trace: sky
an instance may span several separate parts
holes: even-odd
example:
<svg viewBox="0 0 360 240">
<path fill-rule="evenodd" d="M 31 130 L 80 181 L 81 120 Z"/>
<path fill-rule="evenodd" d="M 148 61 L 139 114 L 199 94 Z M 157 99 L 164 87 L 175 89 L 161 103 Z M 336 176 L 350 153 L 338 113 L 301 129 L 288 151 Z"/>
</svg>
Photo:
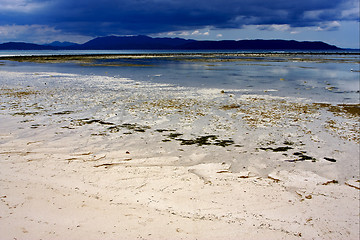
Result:
<svg viewBox="0 0 360 240">
<path fill-rule="evenodd" d="M 0 0 L 0 43 L 13 41 L 20 42 L 29 42 L 41 44 L 57 41 L 67 41 L 79 43 L 83 43 L 96 37 L 112 35 L 120 36 L 135 35 L 147 35 L 153 37 L 178 37 L 187 39 L 206 40 L 276 39 L 289 39 L 301 41 L 321 41 L 344 48 L 360 48 L 359 44 L 360 18 L 359 0 Z"/>
</svg>

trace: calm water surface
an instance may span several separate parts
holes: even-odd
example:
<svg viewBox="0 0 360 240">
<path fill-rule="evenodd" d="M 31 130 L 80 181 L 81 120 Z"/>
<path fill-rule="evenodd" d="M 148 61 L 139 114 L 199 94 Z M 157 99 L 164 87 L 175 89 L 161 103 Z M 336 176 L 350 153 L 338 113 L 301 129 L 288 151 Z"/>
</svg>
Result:
<svg viewBox="0 0 360 240">
<path fill-rule="evenodd" d="M 271 56 L 267 57 L 240 57 L 236 59 L 224 57 L 211 59 L 198 56 L 193 56 L 189 58 L 162 57 L 154 58 L 133 58 L 97 60 L 91 64 L 65 63 L 37 63 L 0 60 L 0 70 L 12 71 L 51 72 L 71 73 L 89 75 L 99 75 L 129 78 L 138 81 L 149 81 L 159 83 L 165 83 L 188 87 L 211 88 L 218 88 L 236 94 L 262 94 L 286 97 L 303 97 L 315 102 L 346 103 L 359 103 L 360 76 L 359 67 L 359 54 L 341 55 L 298 55 L 288 58 Z M 140 51 L 119 51 L 110 53 L 120 54 L 137 54 L 144 53 Z M 2 56 L 14 54 L 10 52 L 0 52 Z M 99 54 L 99 51 L 88 51 L 87 54 Z M 61 52 L 57 51 L 58 54 L 74 54 L 65 51 Z M 50 52 L 42 55 L 51 55 L 51 50 Z M 149 52 L 145 53 L 163 53 L 163 52 Z M 106 54 L 111 52 L 100 52 Z M 35 55 L 30 53 L 27 55 Z"/>
</svg>

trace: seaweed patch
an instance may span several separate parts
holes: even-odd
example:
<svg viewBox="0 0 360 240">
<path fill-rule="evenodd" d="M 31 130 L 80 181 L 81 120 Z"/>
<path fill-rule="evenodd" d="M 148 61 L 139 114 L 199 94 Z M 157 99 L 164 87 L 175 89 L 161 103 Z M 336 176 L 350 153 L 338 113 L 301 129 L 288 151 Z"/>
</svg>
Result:
<svg viewBox="0 0 360 240">
<path fill-rule="evenodd" d="M 115 125 L 114 123 L 102 121 L 103 120 L 94 119 L 90 119 L 86 118 L 84 119 L 72 120 L 73 123 L 77 126 L 82 126 L 88 124 L 98 123 L 104 125 Z"/>
<path fill-rule="evenodd" d="M 183 135 L 184 134 L 176 133 L 171 133 L 168 135 L 167 136 L 172 139 L 176 139 L 178 137 Z"/>
<path fill-rule="evenodd" d="M 336 162 L 337 160 L 332 158 L 324 157 L 325 160 L 332 162 Z"/>
<path fill-rule="evenodd" d="M 224 147 L 229 146 L 235 143 L 233 140 L 229 139 L 221 140 L 223 139 L 218 139 L 218 135 L 209 135 L 197 137 L 193 139 L 187 139 L 177 138 L 179 137 L 183 135 L 184 134 L 176 133 L 171 133 L 166 137 L 171 138 L 169 139 L 164 139 L 163 142 L 167 142 L 171 139 L 182 142 L 179 144 L 184 145 L 196 145 L 200 146 L 209 145 L 221 146 Z"/>
<path fill-rule="evenodd" d="M 280 147 L 274 148 L 270 147 L 264 148 L 263 147 L 259 149 L 266 151 L 270 150 L 274 152 L 283 152 L 287 151 L 291 149 L 292 149 L 294 148 L 287 146 L 283 146 L 285 147 Z"/>
<path fill-rule="evenodd" d="M 169 129 L 171 130 L 167 129 L 157 129 L 154 131 L 162 133 L 165 132 L 173 132 L 176 130 Z"/>
<path fill-rule="evenodd" d="M 51 115 L 65 115 L 73 113 L 75 111 L 62 111 L 60 112 L 56 112 Z"/>
<path fill-rule="evenodd" d="M 85 119 L 81 119 L 73 120 L 71 121 L 74 127 L 75 126 L 82 126 L 96 123 L 101 125 L 105 125 L 110 126 L 106 129 L 111 133 L 116 133 L 120 132 L 121 129 L 131 130 L 122 134 L 131 134 L 134 132 L 144 132 L 150 128 L 149 126 L 145 126 L 137 124 L 123 123 L 125 124 L 116 125 L 115 123 L 103 121 L 104 120 L 95 119 L 83 118 Z"/>
<path fill-rule="evenodd" d="M 313 105 L 318 108 L 324 108 L 333 113 L 334 115 L 339 116 L 343 114 L 344 114 L 351 118 L 358 117 L 360 117 L 360 104 L 343 104 L 333 105 L 326 103 L 314 103 Z"/>
<path fill-rule="evenodd" d="M 220 109 L 225 110 L 237 109 L 240 108 L 240 105 L 235 104 L 231 104 L 229 105 L 225 105 L 220 107 Z"/>
<path fill-rule="evenodd" d="M 20 89 L 12 88 L 14 89 L 6 88 L 1 88 L 0 91 L 0 95 L 4 95 L 9 97 L 13 97 L 20 98 L 39 94 L 39 92 L 35 90 L 29 89 L 24 89 L 26 90 Z"/>
<path fill-rule="evenodd" d="M 300 161 L 311 160 L 312 162 L 316 162 L 316 158 L 303 154 L 307 152 L 303 151 L 300 151 L 302 152 L 294 152 L 293 155 L 297 157 L 297 158 L 290 160 L 286 160 L 284 161 L 291 162 L 295 162 Z"/>
<path fill-rule="evenodd" d="M 116 133 L 120 131 L 120 129 L 122 129 L 124 128 L 128 130 L 132 130 L 136 132 L 144 132 L 148 129 L 150 129 L 150 127 L 148 126 L 144 126 L 136 124 L 123 123 L 125 124 L 118 125 L 112 124 L 116 126 L 112 126 L 107 129 L 110 130 L 111 133 Z M 130 133 L 123 133 L 126 134 L 132 134 Z"/>
<path fill-rule="evenodd" d="M 18 112 L 11 114 L 14 116 L 24 116 L 22 117 L 28 116 L 32 116 L 40 114 L 39 112 Z"/>
</svg>

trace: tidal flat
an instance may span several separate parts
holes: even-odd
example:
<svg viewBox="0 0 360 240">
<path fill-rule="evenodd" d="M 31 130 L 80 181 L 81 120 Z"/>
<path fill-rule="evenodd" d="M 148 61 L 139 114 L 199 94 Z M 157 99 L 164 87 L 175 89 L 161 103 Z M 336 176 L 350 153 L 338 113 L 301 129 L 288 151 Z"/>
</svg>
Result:
<svg viewBox="0 0 360 240">
<path fill-rule="evenodd" d="M 359 239 L 359 200 L 360 178 L 359 168 L 360 120 L 360 106 L 356 99 L 359 94 L 357 87 L 343 88 L 324 74 L 324 67 L 341 64 L 336 70 L 351 79 L 358 77 L 358 72 L 350 71 L 349 66 L 355 69 L 358 59 L 352 55 L 301 55 L 301 61 L 298 55 L 248 55 L 240 60 L 232 60 L 242 56 L 204 55 L 119 56 L 120 60 L 137 65 L 103 66 L 107 59 L 119 63 L 117 56 L 52 56 L 49 61 L 42 57 L 26 57 L 27 61 L 13 64 L 13 60 L 6 59 L 0 69 L 0 185 L 2 190 L 0 198 L 0 236 L 5 238 L 98 239 L 124 238 L 129 239 L 263 239 L 312 239 L 316 238 L 339 239 Z M 160 79 L 171 76 L 178 79 L 187 75 L 198 86 Z M 222 84 L 220 79 L 212 85 L 210 80 L 226 75 L 226 81 L 236 78 L 248 83 Z M 308 78 L 295 78 L 293 74 L 300 71 Z M 262 76 L 268 74 L 271 69 L 276 69 L 267 81 Z M 291 86 L 297 86 L 296 92 L 285 90 Z M 307 75 L 317 70 L 313 80 Z M 325 86 L 332 86 L 338 89 L 330 91 Z M 68 61 L 76 61 L 70 65 L 61 65 Z M 255 71 L 245 72 L 248 68 L 252 69 L 255 63 Z M 170 73 L 164 70 L 179 67 Z M 138 72 L 130 78 L 129 71 Z M 324 94 L 318 98 L 312 96 L 320 93 Z"/>
<path fill-rule="evenodd" d="M 263 52 L 255 53 L 251 52 L 247 53 L 243 52 L 237 53 L 199 53 L 175 53 L 146 53 L 140 54 L 136 53 L 132 54 L 94 54 L 58 55 L 40 55 L 0 56 L 0 60 L 6 60 L 22 62 L 51 63 L 76 62 L 76 63 L 93 66 L 103 66 L 107 64 L 111 66 L 117 66 L 110 63 L 111 61 L 130 60 L 157 59 L 165 59 L 171 61 L 209 62 L 225 62 L 229 61 L 240 62 L 252 62 L 252 61 L 269 63 L 274 62 L 289 62 L 293 61 L 306 62 L 327 63 L 331 62 L 336 63 L 360 63 L 359 57 L 360 53 L 352 52 L 324 52 L 320 53 L 308 52 L 289 52 L 279 53 Z M 135 66 L 144 66 L 140 64 L 135 64 Z"/>
</svg>

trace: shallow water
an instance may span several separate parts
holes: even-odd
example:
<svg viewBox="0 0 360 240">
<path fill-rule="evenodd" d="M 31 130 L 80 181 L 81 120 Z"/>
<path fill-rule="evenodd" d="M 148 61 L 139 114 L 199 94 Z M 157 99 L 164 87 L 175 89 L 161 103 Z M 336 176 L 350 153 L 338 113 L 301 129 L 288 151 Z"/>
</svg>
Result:
<svg viewBox="0 0 360 240">
<path fill-rule="evenodd" d="M 171 84 L 179 86 L 203 88 L 218 88 L 233 94 L 262 94 L 274 96 L 306 98 L 312 102 L 345 103 L 358 103 L 360 85 L 359 54 L 337 55 L 302 55 L 289 56 L 244 56 L 236 57 L 230 56 L 212 57 L 200 55 L 190 56 L 146 57 L 139 55 L 134 55 L 129 58 L 111 59 L 96 59 L 90 62 L 64 62 L 50 63 L 20 62 L 4 60 L 0 60 L 0 70 L 20 71 L 73 73 L 87 75 L 111 76 L 129 78 L 138 81 L 146 81 Z"/>
</svg>

